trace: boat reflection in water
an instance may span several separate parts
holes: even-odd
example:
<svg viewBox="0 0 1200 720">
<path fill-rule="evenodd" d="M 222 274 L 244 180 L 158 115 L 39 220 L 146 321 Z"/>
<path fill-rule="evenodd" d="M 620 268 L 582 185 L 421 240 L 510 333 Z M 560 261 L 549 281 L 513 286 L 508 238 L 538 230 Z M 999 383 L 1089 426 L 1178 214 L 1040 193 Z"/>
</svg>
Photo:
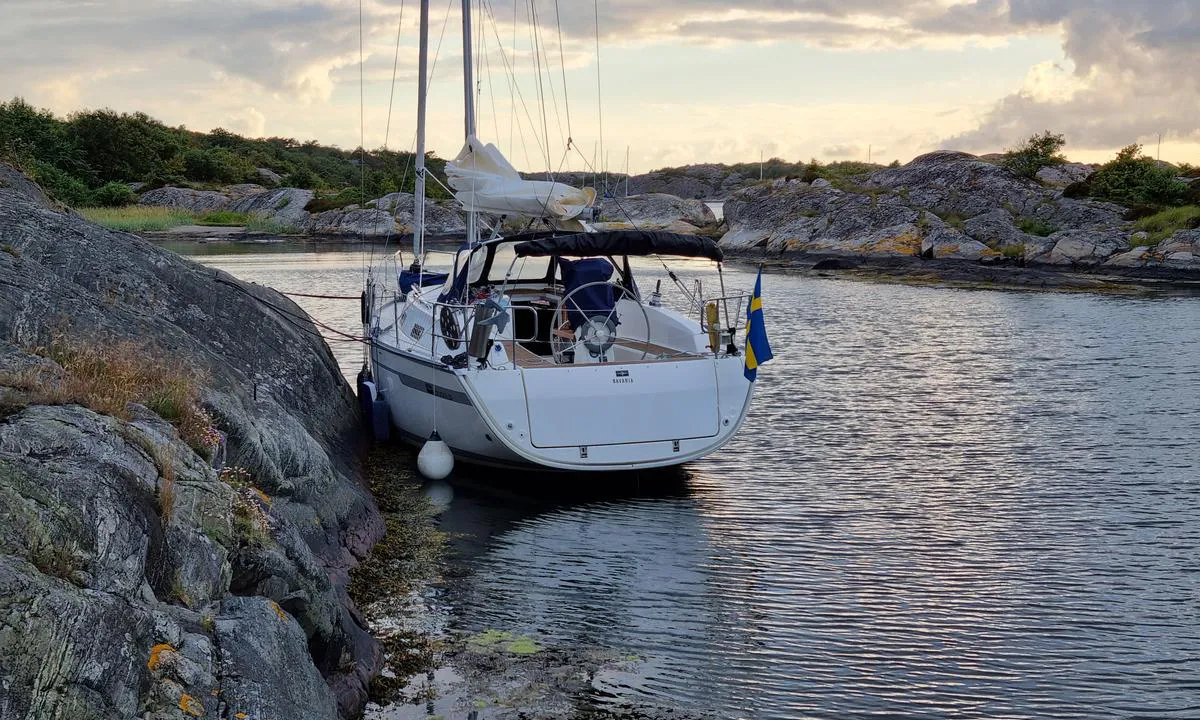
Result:
<svg viewBox="0 0 1200 720">
<path fill-rule="evenodd" d="M 506 491 L 512 480 L 480 484 L 456 481 L 453 498 L 441 518 L 441 529 L 452 536 L 453 556 L 469 563 L 470 573 L 452 582 L 452 626 L 472 634 L 494 629 L 532 637 L 543 646 L 587 654 L 591 650 L 628 661 L 610 664 L 593 679 L 597 702 L 607 697 L 624 704 L 707 707 L 737 705 L 735 686 L 697 683 L 697 678 L 720 677 L 730 658 L 754 655 L 753 639 L 742 629 L 749 620 L 736 588 L 727 586 L 713 570 L 722 553 L 703 516 L 702 503 L 693 492 L 693 470 L 684 467 L 637 474 L 614 474 L 605 485 L 614 489 L 598 494 L 593 483 L 572 484 L 572 475 L 546 476 L 517 492 Z"/>
</svg>

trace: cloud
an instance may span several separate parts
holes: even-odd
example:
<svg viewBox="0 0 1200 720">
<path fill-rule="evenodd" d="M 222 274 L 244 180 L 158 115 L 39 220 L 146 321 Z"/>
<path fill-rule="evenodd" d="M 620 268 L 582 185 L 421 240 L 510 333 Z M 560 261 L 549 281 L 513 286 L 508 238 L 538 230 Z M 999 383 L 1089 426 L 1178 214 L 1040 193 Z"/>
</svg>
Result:
<svg viewBox="0 0 1200 720">
<path fill-rule="evenodd" d="M 1007 0 L 981 0 L 963 9 L 964 13 L 977 12 L 1009 27 L 1061 27 L 1065 62 L 1034 67 L 1021 90 L 999 100 L 979 121 L 978 128 L 945 140 L 944 145 L 973 150 L 993 150 L 1012 145 L 1028 135 L 1047 129 L 1065 133 L 1072 147 L 1090 149 L 1110 148 L 1149 139 L 1160 133 L 1175 141 L 1200 142 L 1200 42 L 1200 4 L 1192 0 Z"/>
<path fill-rule="evenodd" d="M 825 159 L 834 160 L 846 160 L 850 159 L 857 160 L 866 160 L 868 156 L 868 146 L 851 143 L 842 143 L 824 146 L 821 151 L 821 157 Z M 876 151 L 883 152 L 884 148 L 875 148 Z"/>
<path fill-rule="evenodd" d="M 598 4 L 604 66 L 606 137 L 611 142 L 659 143 L 653 162 L 755 159 L 762 145 L 777 140 L 787 157 L 865 157 L 866 142 L 884 143 L 901 156 L 942 144 L 984 151 L 1013 145 L 1024 136 L 1046 129 L 1066 132 L 1073 148 L 1112 148 L 1159 133 L 1200 143 L 1200 0 L 605 0 Z M 355 146 L 358 142 L 359 0 L 0 0 L 0 89 L 63 112 L 86 106 L 141 110 L 202 130 L 222 124 L 254 135 L 260 131 Z M 562 12 L 563 53 L 571 81 L 575 139 L 586 149 L 599 133 L 586 126 L 593 78 L 597 16 L 593 2 L 535 0 L 540 47 L 551 67 L 539 88 L 531 48 L 529 0 L 486 0 L 477 16 L 477 40 L 490 50 L 487 86 L 508 95 L 497 39 L 520 74 L 521 94 L 515 113 L 500 98 L 496 135 L 511 136 L 507 122 L 541 128 L 537 92 L 561 93 L 556 6 Z M 832 49 L 826 69 L 819 62 L 801 67 L 744 67 L 745 84 L 726 80 L 695 95 L 712 110 L 698 123 L 679 113 L 656 113 L 648 104 L 689 69 L 685 58 L 710 58 L 731 46 L 752 47 L 728 57 L 813 57 L 805 48 Z M 368 143 L 383 142 L 401 0 L 362 0 Z M 456 83 L 460 63 L 458 1 L 431 2 L 434 48 L 444 32 L 433 112 L 444 113 L 430 131 L 439 151 L 456 152 L 461 125 Z M 406 0 L 391 143 L 408 142 L 415 75 L 416 0 Z M 853 54 L 866 51 L 873 63 L 911 66 L 912 86 L 874 87 L 866 79 L 841 95 L 826 71 L 868 66 Z M 966 47 L 980 49 L 952 87 L 944 70 L 958 56 L 941 53 L 887 53 L 914 48 L 941 50 Z M 1062 37 L 1062 54 L 1014 55 L 1014 37 Z M 983 90 L 979 78 L 1004 52 L 1018 61 Z M 872 113 L 863 117 L 837 117 L 824 108 Z M 775 88 L 761 76 L 787 72 Z M 547 124 L 565 138 L 553 110 Z M 674 65 L 657 67 L 668 55 Z"/>
<path fill-rule="evenodd" d="M 196 68 L 210 67 L 228 76 L 249 79 L 268 91 L 289 93 L 305 101 L 327 99 L 333 88 L 330 72 L 358 60 L 358 5 L 340 0 L 308 0 L 296 3 L 279 0 L 205 0 L 201 2 L 152 2 L 148 0 L 117 0 L 101 3 L 84 0 L 5 0 L 5 26 L 0 29 L 0 66 L 21 68 L 18 72 L 35 78 L 104 65 L 127 63 L 123 58 L 188 57 Z M 394 22 L 392 9 L 379 6 L 366 20 L 369 28 Z"/>
</svg>

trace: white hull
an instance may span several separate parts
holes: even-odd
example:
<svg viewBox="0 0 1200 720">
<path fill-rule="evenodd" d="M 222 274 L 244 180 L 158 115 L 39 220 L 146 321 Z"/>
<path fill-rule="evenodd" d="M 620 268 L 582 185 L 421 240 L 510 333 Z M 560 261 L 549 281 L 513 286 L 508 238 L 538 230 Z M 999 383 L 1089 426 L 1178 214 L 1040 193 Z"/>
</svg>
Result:
<svg viewBox="0 0 1200 720">
<path fill-rule="evenodd" d="M 661 468 L 689 462 L 717 451 L 730 440 L 743 423 L 754 387 L 743 376 L 741 360 L 737 357 L 688 359 L 676 362 L 616 363 L 567 367 L 450 370 L 377 341 L 372 346 L 372 364 L 376 383 L 387 401 L 395 427 L 411 442 L 426 440 L 435 429 L 460 460 L 481 464 L 581 471 L 610 471 Z"/>
</svg>

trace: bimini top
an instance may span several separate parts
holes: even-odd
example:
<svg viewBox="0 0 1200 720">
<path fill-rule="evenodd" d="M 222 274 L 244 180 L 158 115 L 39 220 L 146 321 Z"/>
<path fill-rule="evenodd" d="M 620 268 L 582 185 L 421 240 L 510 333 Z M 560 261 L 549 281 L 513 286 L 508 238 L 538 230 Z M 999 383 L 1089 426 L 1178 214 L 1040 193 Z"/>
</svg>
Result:
<svg viewBox="0 0 1200 720">
<path fill-rule="evenodd" d="M 723 252 L 712 239 L 658 231 L 620 230 L 566 235 L 526 241 L 515 245 L 514 250 L 518 257 L 566 256 L 571 257 L 642 256 L 659 254 L 686 257 L 706 258 L 719 262 L 723 260 Z"/>
</svg>

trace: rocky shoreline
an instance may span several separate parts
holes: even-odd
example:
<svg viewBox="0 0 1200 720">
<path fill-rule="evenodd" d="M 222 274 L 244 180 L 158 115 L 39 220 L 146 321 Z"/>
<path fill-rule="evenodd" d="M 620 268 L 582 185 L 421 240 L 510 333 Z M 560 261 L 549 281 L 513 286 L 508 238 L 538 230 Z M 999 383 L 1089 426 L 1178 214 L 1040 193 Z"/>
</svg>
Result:
<svg viewBox="0 0 1200 720">
<path fill-rule="evenodd" d="M 1004 168 L 964 153 L 938 152 L 919 157 L 906 166 L 885 169 L 857 179 L 854 184 L 837 187 L 827 181 L 783 181 L 757 186 L 737 193 L 725 206 L 726 231 L 720 245 L 733 252 L 782 257 L 837 258 L 860 264 L 877 264 L 897 259 L 952 261 L 923 267 L 986 266 L 1016 266 L 1044 271 L 1176 280 L 1200 280 L 1200 229 L 1182 229 L 1156 241 L 1135 229 L 1123 206 L 1067 197 L 1062 190 L 1017 177 Z"/>
<path fill-rule="evenodd" d="M 0 538 L 0 714 L 4 718 L 350 718 L 361 713 L 382 654 L 346 590 L 351 573 L 382 535 L 385 527 L 370 493 L 359 481 L 357 404 L 331 353 L 305 314 L 282 294 L 191 263 L 132 234 L 105 230 L 53 204 L 34 184 L 7 166 L 0 166 Z"/>
<path fill-rule="evenodd" d="M 706 182 L 725 188 L 724 218 L 718 219 L 705 203 L 659 192 L 602 200 L 594 226 L 601 229 L 642 228 L 711 236 L 734 258 L 823 267 L 828 272 L 857 269 L 882 270 L 895 277 L 938 275 L 957 282 L 981 275 L 988 282 L 1025 287 L 1103 286 L 1110 281 L 1121 284 L 1139 280 L 1188 283 L 1200 279 L 1200 228 L 1182 227 L 1156 236 L 1135 226 L 1136 213 L 1122 206 L 1078 197 L 1075 189 L 1094 171 L 1094 166 L 1071 164 L 1043 168 L 1036 179 L 1023 179 L 995 162 L 964 153 L 940 151 L 918 157 L 907 165 L 885 168 L 838 180 L 796 178 L 750 183 L 739 177 L 728 183 L 714 175 L 720 168 L 704 166 Z M 286 188 L 270 191 L 255 186 L 235 186 L 218 193 L 166 188 L 145 193 L 140 202 L 197 210 L 215 208 L 234 210 L 300 228 L 305 239 L 377 241 L 386 235 L 399 242 L 411 229 L 412 196 L 398 193 L 358 206 L 312 214 L 303 210 L 313 193 Z M 451 237 L 463 231 L 463 220 L 450 203 L 431 203 L 430 234 Z M 188 228 L 187 237 L 218 237 L 222 240 L 267 241 L 271 236 L 242 235 Z M 1070 276 L 1093 276 L 1096 281 L 1078 281 Z M 1190 192 L 1200 198 L 1196 180 Z"/>
</svg>

